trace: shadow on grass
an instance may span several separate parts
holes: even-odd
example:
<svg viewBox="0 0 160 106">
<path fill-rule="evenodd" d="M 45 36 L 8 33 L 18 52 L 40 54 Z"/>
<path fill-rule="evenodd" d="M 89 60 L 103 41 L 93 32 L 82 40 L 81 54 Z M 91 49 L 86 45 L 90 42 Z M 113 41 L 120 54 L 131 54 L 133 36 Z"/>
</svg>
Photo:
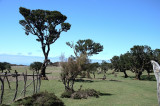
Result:
<svg viewBox="0 0 160 106">
<path fill-rule="evenodd" d="M 81 82 L 92 83 L 94 81 L 90 80 L 78 79 L 76 79 L 75 82 Z"/>
<path fill-rule="evenodd" d="M 112 79 L 108 81 L 110 81 L 121 82 L 123 81 L 118 80 L 114 80 Z"/>
<path fill-rule="evenodd" d="M 142 75 L 141 78 L 141 80 L 148 81 L 156 81 L 156 79 L 154 75 L 150 75 L 148 78 L 148 75 Z"/>
<path fill-rule="evenodd" d="M 150 75 L 148 78 L 148 75 L 141 75 L 141 80 L 146 81 L 156 81 L 156 79 L 154 75 Z M 127 78 L 130 78 L 134 80 L 139 80 L 134 77 L 136 76 L 130 76 Z"/>
<path fill-rule="evenodd" d="M 106 93 L 101 93 L 98 95 L 103 96 L 110 96 L 114 94 Z"/>
<path fill-rule="evenodd" d="M 45 74 L 52 74 L 52 72 L 48 73 Z"/>
</svg>

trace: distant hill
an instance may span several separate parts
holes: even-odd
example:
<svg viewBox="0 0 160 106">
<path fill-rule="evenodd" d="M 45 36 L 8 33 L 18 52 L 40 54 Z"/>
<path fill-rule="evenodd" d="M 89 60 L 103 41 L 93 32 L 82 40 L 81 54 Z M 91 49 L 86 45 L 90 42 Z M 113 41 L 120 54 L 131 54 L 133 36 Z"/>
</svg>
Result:
<svg viewBox="0 0 160 106">
<path fill-rule="evenodd" d="M 12 55 L 4 54 L 0 54 L 0 62 L 8 62 L 12 64 L 19 65 L 29 65 L 33 62 L 37 61 L 42 62 L 44 61 L 44 57 L 36 56 L 31 56 L 17 55 Z M 59 62 L 60 61 L 59 57 L 49 57 L 50 61 L 54 63 L 55 62 Z M 103 61 L 101 60 L 95 59 L 91 59 L 92 64 L 94 62 L 102 63 L 101 62 Z M 105 60 L 105 61 L 110 62 L 109 60 Z"/>
</svg>

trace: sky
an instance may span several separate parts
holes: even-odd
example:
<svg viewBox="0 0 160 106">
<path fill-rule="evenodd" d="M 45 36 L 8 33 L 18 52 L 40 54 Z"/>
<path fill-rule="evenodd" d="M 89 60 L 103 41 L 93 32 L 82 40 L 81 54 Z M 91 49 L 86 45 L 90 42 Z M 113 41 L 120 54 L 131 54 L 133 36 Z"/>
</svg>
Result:
<svg viewBox="0 0 160 106">
<path fill-rule="evenodd" d="M 40 43 L 36 41 L 36 36 L 32 35 L 26 36 L 24 31 L 22 27 L 19 23 L 19 20 L 25 19 L 19 12 L 19 7 L 24 7 L 33 10 L 38 9 L 49 10 L 53 11 L 56 10 L 67 16 L 66 22 L 69 22 L 71 25 L 71 29 L 67 32 L 62 32 L 59 39 L 55 43 L 51 45 L 51 50 L 49 54 L 49 58 L 55 58 L 60 57 L 62 53 L 67 57 L 73 54 L 73 50 L 66 45 L 66 42 L 71 41 L 76 42 L 81 39 L 92 39 L 94 42 L 99 43 L 104 47 L 103 51 L 100 53 L 91 57 L 91 59 L 104 60 L 110 60 L 113 56 L 118 55 L 125 53 L 131 49 L 134 45 L 146 45 L 150 46 L 153 50 L 160 47 L 160 0 L 0 0 L 0 57 L 0 61 L 7 61 L 13 63 L 26 64 L 27 58 L 28 59 L 33 57 L 37 57 L 37 62 L 39 57 L 43 57 Z M 28 64 L 32 61 L 30 61 L 27 64 Z M 17 58 L 22 57 L 24 58 Z"/>
</svg>

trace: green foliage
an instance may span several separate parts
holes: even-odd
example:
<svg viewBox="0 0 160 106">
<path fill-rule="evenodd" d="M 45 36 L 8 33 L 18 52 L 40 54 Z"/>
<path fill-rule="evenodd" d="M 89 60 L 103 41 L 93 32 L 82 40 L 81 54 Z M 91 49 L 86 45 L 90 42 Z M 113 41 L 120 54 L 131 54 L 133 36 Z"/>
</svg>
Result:
<svg viewBox="0 0 160 106">
<path fill-rule="evenodd" d="M 36 41 L 40 42 L 42 47 L 42 49 L 45 59 L 41 69 L 41 73 L 43 77 L 46 77 L 45 72 L 45 70 L 49 61 L 48 58 L 48 57 L 50 50 L 50 45 L 54 43 L 60 36 L 61 32 L 65 31 L 66 32 L 70 29 L 71 25 L 68 23 L 63 23 L 66 21 L 67 17 L 59 12 L 60 11 L 52 11 L 37 9 L 38 10 L 33 10 L 27 9 L 23 7 L 20 7 L 19 10 L 20 14 L 24 17 L 24 20 L 20 20 L 19 22 L 23 27 L 25 31 L 26 36 L 27 35 L 31 34 L 37 36 L 37 37 Z"/>
<path fill-rule="evenodd" d="M 66 44 L 75 50 L 76 56 L 79 54 L 79 55 L 82 54 L 87 54 L 87 56 L 92 56 L 94 54 L 99 54 L 99 52 L 103 51 L 103 47 L 100 43 L 96 43 L 92 40 L 91 39 L 87 39 L 85 40 L 81 40 L 77 41 L 75 45 L 73 43 L 71 44 L 70 42 L 66 42 Z"/>
<path fill-rule="evenodd" d="M 99 63 L 98 62 L 96 63 L 91 63 L 85 64 L 86 68 L 86 71 L 93 74 L 95 79 L 95 73 L 97 72 L 97 68 L 100 67 Z M 85 77 L 83 76 L 87 76 L 86 72 L 84 70 L 81 75 L 81 76 Z M 88 78 L 90 77 L 89 75 Z"/>
<path fill-rule="evenodd" d="M 20 20 L 19 23 L 25 28 L 25 32 L 28 36 L 30 33 L 37 36 L 38 38 L 37 42 L 38 41 L 41 41 L 46 40 L 46 45 L 49 44 L 54 43 L 57 38 L 59 38 L 59 36 L 62 31 L 66 31 L 70 29 L 71 25 L 68 23 L 64 23 L 64 22 L 67 18 L 66 16 L 62 14 L 58 11 L 52 11 L 37 9 L 38 10 L 33 10 L 27 9 L 23 7 L 21 7 L 20 6 L 19 11 L 24 18 L 24 20 Z M 61 29 L 60 30 L 56 29 L 56 26 L 60 24 L 61 25 Z M 45 34 L 46 33 L 48 34 Z"/>
<path fill-rule="evenodd" d="M 160 65 L 160 49 L 156 49 L 154 50 L 153 51 L 153 60 L 157 61 Z"/>
<path fill-rule="evenodd" d="M 3 73 L 4 70 L 8 70 L 10 73 L 11 67 L 10 63 L 4 62 L 0 62 L 0 69 Z"/>
<path fill-rule="evenodd" d="M 75 59 L 71 57 L 69 57 L 67 62 L 63 62 L 62 60 L 61 65 L 62 69 L 61 74 L 61 79 L 63 83 L 65 86 L 65 90 L 68 91 L 74 91 L 73 87 L 75 80 L 76 77 L 80 74 L 82 70 L 82 66 L 86 61 L 86 55 L 80 55 L 82 56 L 78 57 Z"/>
<path fill-rule="evenodd" d="M 41 93 L 34 94 L 34 95 L 30 97 L 26 97 L 22 99 L 17 100 L 14 104 L 17 105 L 19 105 L 30 106 L 28 105 L 32 106 L 30 105 L 35 106 L 64 106 L 64 104 L 58 97 L 57 99 L 57 95 L 56 97 L 54 93 L 43 92 L 39 92 Z"/>
<path fill-rule="evenodd" d="M 142 78 L 140 78 L 142 74 L 142 73 L 145 69 L 148 73 L 149 74 L 151 72 L 152 68 L 150 61 L 153 58 L 157 56 L 153 56 L 159 53 L 157 52 L 153 53 L 150 47 L 145 45 L 146 46 L 142 46 L 137 45 L 133 46 L 130 50 L 131 51 L 124 54 L 119 55 L 121 56 L 114 56 L 111 60 L 112 63 L 115 70 L 115 71 L 119 71 L 124 72 L 125 76 L 125 78 L 129 76 L 126 74 L 126 70 L 130 70 L 135 73 L 135 77 L 140 80 Z"/>
<path fill-rule="evenodd" d="M 41 69 L 42 65 L 42 63 L 40 62 L 34 62 L 30 64 L 30 69 L 37 71 L 39 71 Z"/>
<path fill-rule="evenodd" d="M 134 73 L 135 71 L 136 77 L 136 78 L 140 80 L 141 79 L 140 76 L 141 76 L 143 71 L 146 69 L 146 70 L 150 70 L 152 69 L 150 59 L 151 61 L 152 56 L 152 52 L 151 47 L 147 46 L 141 46 L 138 45 L 134 46 L 134 47 L 130 49 L 131 57 L 131 67 L 133 71 Z"/>
<path fill-rule="evenodd" d="M 91 89 L 87 89 L 83 90 L 80 90 L 73 93 L 71 97 L 74 99 L 87 99 L 89 97 L 94 97 L 98 98 L 100 94 L 100 92 L 95 91 L 97 90 Z"/>
<path fill-rule="evenodd" d="M 74 44 L 73 42 L 69 43 L 71 42 L 66 42 L 67 45 L 72 48 L 76 57 L 74 58 L 77 58 L 81 55 L 86 55 L 86 59 L 85 63 L 81 65 L 82 71 L 86 71 L 84 72 L 83 73 L 83 77 L 85 72 L 87 77 L 87 78 L 91 78 L 90 75 L 90 73 L 93 73 L 94 75 L 94 71 L 96 71 L 95 67 L 91 67 L 94 65 L 90 63 L 89 56 L 91 56 L 95 54 L 99 54 L 99 52 L 103 51 L 103 47 L 100 43 L 96 43 L 92 40 L 91 39 L 87 39 L 85 40 L 81 40 L 77 41 L 75 45 Z"/>
<path fill-rule="evenodd" d="M 111 60 L 114 70 L 117 71 L 119 70 L 119 56 L 113 56 Z"/>
<path fill-rule="evenodd" d="M 103 72 L 106 73 L 107 72 L 109 67 L 109 63 L 107 63 L 107 62 L 103 60 L 100 67 Z"/>
</svg>

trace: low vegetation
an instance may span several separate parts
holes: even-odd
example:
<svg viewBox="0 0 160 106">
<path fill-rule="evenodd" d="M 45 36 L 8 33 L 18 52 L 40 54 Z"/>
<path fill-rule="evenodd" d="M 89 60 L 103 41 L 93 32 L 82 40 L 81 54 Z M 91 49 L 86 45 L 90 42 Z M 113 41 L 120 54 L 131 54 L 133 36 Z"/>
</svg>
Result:
<svg viewBox="0 0 160 106">
<path fill-rule="evenodd" d="M 99 98 L 94 97 L 90 97 L 86 99 L 72 99 L 71 97 L 68 99 L 64 97 L 63 99 L 61 96 L 64 91 L 64 86 L 60 78 L 61 68 L 59 67 L 47 67 L 47 70 L 46 70 L 49 80 L 42 80 L 41 87 L 41 92 L 48 91 L 48 93 L 55 93 L 55 95 L 63 101 L 66 106 L 78 106 L 76 105 L 83 106 L 95 106 L 100 105 L 98 106 L 118 105 L 122 106 L 127 105 L 135 105 L 144 106 L 142 105 L 149 106 L 158 106 L 157 98 L 156 83 L 153 73 L 150 74 L 150 79 L 148 79 L 146 70 L 141 77 L 141 81 L 137 80 L 135 80 L 135 74 L 130 71 L 127 72 L 127 73 L 129 77 L 128 78 L 124 78 L 123 76 L 123 72 L 115 72 L 116 75 L 117 73 L 117 77 L 116 78 L 114 74 L 111 73 L 114 71 L 109 69 L 106 73 L 106 80 L 102 80 L 104 74 L 103 73 L 97 74 L 97 72 L 94 74 L 96 74 L 96 78 L 89 79 L 87 78 L 82 78 L 79 76 L 76 78 L 74 86 L 74 90 L 76 91 L 80 90 L 80 86 L 82 85 L 83 86 L 81 90 L 89 89 L 93 89 L 100 92 Z M 5 90 L 4 95 L 3 104 L 11 104 L 14 95 L 15 89 L 15 81 L 10 79 L 11 83 L 11 90 L 9 89 L 6 80 L 5 83 Z M 29 67 L 23 66 L 15 66 L 11 68 L 14 70 L 16 69 L 19 73 L 27 71 L 26 70 L 27 68 L 28 72 L 28 73 L 33 72 L 29 70 Z M 19 83 L 18 93 L 17 98 L 23 98 L 23 95 L 20 94 L 23 89 L 23 83 L 21 80 Z M 31 86 L 26 89 L 27 90 L 26 97 L 29 96 L 33 95 L 33 87 Z M 30 83 L 30 80 L 28 78 L 27 83 Z M 92 73 L 90 77 L 93 77 Z"/>
<path fill-rule="evenodd" d="M 54 93 L 42 92 L 41 92 L 36 94 L 35 94 L 31 96 L 26 97 L 22 99 L 17 100 L 13 105 L 17 105 L 30 106 L 64 106 L 64 104 L 58 97 L 57 99 L 57 95 L 56 97 Z"/>
</svg>

